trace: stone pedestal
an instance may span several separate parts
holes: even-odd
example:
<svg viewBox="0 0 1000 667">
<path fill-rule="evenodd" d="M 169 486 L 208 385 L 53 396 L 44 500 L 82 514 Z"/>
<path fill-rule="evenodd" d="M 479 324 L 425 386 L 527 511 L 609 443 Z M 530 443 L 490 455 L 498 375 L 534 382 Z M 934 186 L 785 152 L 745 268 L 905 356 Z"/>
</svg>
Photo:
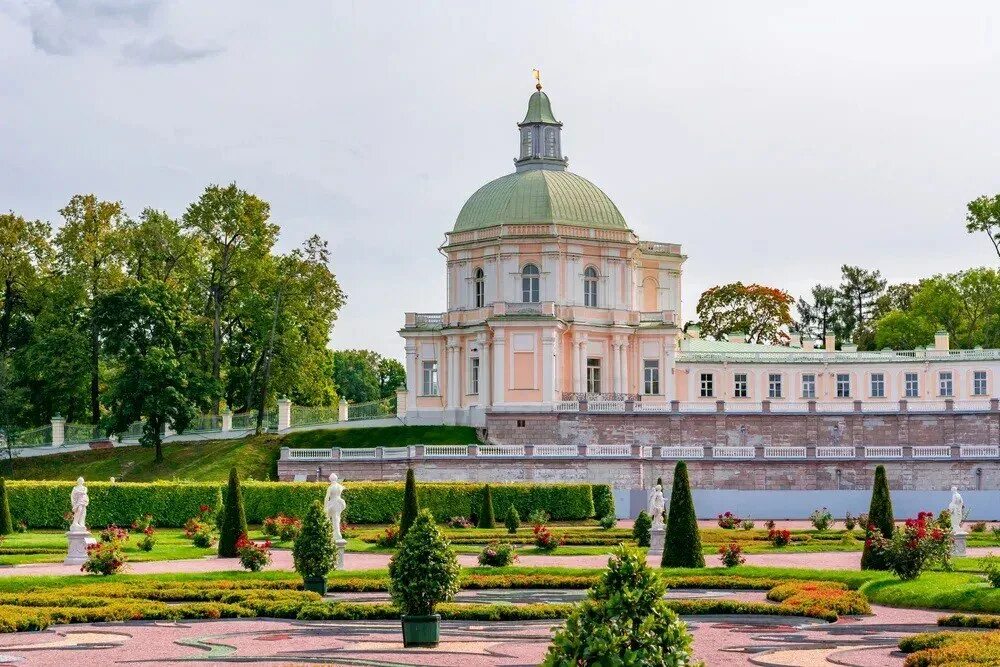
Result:
<svg viewBox="0 0 1000 667">
<path fill-rule="evenodd" d="M 967 533 L 955 533 L 953 536 L 952 556 L 965 556 L 966 552 Z"/>
<path fill-rule="evenodd" d="M 336 553 L 336 561 L 335 570 L 344 570 L 344 557 L 347 540 L 343 539 L 333 541 L 334 542 Z"/>
<path fill-rule="evenodd" d="M 662 555 L 664 549 L 665 537 L 665 527 L 662 525 L 658 526 L 654 526 L 651 530 L 650 537 L 650 547 L 647 554 L 657 556 Z"/>
<path fill-rule="evenodd" d="M 70 531 L 66 533 L 68 541 L 68 554 L 63 564 L 72 565 L 82 565 L 87 559 L 87 547 L 97 542 L 89 532 L 90 531 Z"/>
</svg>

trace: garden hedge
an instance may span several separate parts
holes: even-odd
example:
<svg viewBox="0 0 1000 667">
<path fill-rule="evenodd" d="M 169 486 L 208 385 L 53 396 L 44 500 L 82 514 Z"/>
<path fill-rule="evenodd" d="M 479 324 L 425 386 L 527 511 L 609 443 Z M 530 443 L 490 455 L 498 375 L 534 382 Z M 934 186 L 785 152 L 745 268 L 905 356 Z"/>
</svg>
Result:
<svg viewBox="0 0 1000 667">
<path fill-rule="evenodd" d="M 610 485 L 604 484 L 596 484 L 592 486 L 592 491 L 594 507 L 594 516 L 598 518 L 616 514 L 614 498 Z"/>
<path fill-rule="evenodd" d="M 181 482 L 162 481 L 145 483 L 87 482 L 90 499 L 86 523 L 92 527 L 102 527 L 110 523 L 125 525 L 146 514 L 152 514 L 158 527 L 180 527 L 204 505 L 217 509 L 221 507 L 224 485 L 210 482 Z M 491 485 L 494 507 L 514 506 L 523 517 L 538 508 L 548 511 L 553 520 L 581 520 L 601 515 L 595 513 L 594 489 L 605 489 L 598 493 L 611 497 L 609 485 L 516 483 Z M 24 521 L 32 528 L 65 528 L 69 523 L 63 518 L 70 510 L 71 481 L 6 481 L 11 513 L 15 521 Z M 312 501 L 324 499 L 327 483 L 245 481 L 241 484 L 245 515 L 248 523 L 259 524 L 266 518 L 280 513 L 303 517 Z M 402 508 L 403 484 L 387 482 L 349 482 L 345 485 L 346 519 L 351 524 L 392 523 Z M 439 521 L 454 516 L 469 516 L 480 507 L 483 485 L 474 483 L 426 483 L 417 483 L 420 507 L 430 509 Z"/>
</svg>

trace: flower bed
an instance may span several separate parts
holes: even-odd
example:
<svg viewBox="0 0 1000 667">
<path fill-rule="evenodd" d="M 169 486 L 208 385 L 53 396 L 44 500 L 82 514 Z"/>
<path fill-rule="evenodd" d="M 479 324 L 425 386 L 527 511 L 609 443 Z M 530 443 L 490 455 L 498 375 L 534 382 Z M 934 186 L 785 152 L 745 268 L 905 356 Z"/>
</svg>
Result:
<svg viewBox="0 0 1000 667">
<path fill-rule="evenodd" d="M 899 643 L 899 649 L 908 655 L 904 663 L 905 667 L 944 667 L 953 666 L 972 667 L 976 665 L 1000 665 L 1000 632 L 977 633 L 973 632 L 936 632 L 919 634 L 904 638 Z"/>
</svg>

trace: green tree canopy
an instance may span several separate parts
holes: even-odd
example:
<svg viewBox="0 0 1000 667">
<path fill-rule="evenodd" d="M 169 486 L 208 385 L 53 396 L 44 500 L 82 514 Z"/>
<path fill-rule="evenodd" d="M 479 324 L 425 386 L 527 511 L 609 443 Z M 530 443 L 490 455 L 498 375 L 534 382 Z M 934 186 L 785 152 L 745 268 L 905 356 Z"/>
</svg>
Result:
<svg viewBox="0 0 1000 667">
<path fill-rule="evenodd" d="M 746 285 L 740 282 L 710 288 L 701 294 L 697 306 L 702 335 L 722 340 L 730 333 L 746 333 L 748 342 L 761 343 L 780 343 L 788 341 L 787 334 L 782 328 L 792 324 L 790 306 L 793 300 L 789 294 L 779 289 L 756 284 Z"/>
</svg>

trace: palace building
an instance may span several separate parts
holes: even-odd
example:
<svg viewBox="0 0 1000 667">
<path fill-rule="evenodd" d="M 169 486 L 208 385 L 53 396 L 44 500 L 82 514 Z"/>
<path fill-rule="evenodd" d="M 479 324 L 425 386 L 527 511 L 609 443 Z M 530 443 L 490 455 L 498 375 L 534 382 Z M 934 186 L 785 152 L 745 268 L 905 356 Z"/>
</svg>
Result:
<svg viewBox="0 0 1000 667">
<path fill-rule="evenodd" d="M 990 410 L 1000 363 L 1000 350 L 952 350 L 944 331 L 928 349 L 860 352 L 846 343 L 837 351 L 832 337 L 817 346 L 793 333 L 791 346 L 748 344 L 739 335 L 722 342 L 700 338 L 696 327 L 681 328 L 682 269 L 685 258 L 679 243 L 641 240 L 631 229 L 612 200 L 594 183 L 570 171 L 562 146 L 562 126 L 539 84 L 518 127 L 518 151 L 513 172 L 484 184 L 465 202 L 441 250 L 447 259 L 447 311 L 439 313 L 406 313 L 404 329 L 408 385 L 405 410 L 407 422 L 486 425 L 491 416 L 544 413 L 899 413 Z"/>
</svg>

